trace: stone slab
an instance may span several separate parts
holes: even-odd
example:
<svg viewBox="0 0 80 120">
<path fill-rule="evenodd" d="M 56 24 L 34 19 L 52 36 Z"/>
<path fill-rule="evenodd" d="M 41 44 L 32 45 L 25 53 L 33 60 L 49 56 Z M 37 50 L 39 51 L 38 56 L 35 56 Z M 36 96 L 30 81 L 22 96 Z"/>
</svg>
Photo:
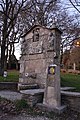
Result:
<svg viewBox="0 0 80 120">
<path fill-rule="evenodd" d="M 65 91 L 61 91 L 61 94 L 64 95 L 68 96 L 72 96 L 75 97 L 73 96 L 80 97 L 80 93 L 78 92 L 71 92 Z"/>
<path fill-rule="evenodd" d="M 62 87 L 59 89 L 64 90 L 73 90 L 77 88 L 73 87 Z"/>
<path fill-rule="evenodd" d="M 20 93 L 24 94 L 28 95 L 26 94 L 33 95 L 43 93 L 44 93 L 44 89 L 32 89 L 28 90 L 20 90 Z"/>
<path fill-rule="evenodd" d="M 36 105 L 38 103 L 42 103 L 43 101 L 44 89 L 32 89 L 28 90 L 21 90 L 20 93 L 22 93 L 22 99 L 26 100 L 28 105 L 30 105 L 32 107 Z"/>
</svg>

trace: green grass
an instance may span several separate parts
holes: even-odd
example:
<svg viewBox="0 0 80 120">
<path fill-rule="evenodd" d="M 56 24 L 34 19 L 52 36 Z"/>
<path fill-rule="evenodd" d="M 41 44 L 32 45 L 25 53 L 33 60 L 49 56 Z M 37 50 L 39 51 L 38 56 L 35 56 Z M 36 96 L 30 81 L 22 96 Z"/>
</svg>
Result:
<svg viewBox="0 0 80 120">
<path fill-rule="evenodd" d="M 75 87 L 77 91 L 80 91 L 80 75 L 73 74 L 69 73 L 61 73 L 61 86 Z M 0 82 L 18 82 L 19 80 L 19 71 L 13 70 L 12 71 L 8 71 L 8 75 L 7 78 L 5 78 L 1 76 L 0 77 Z"/>
<path fill-rule="evenodd" d="M 12 71 L 8 71 L 8 76 L 5 78 L 1 76 L 0 77 L 0 82 L 18 82 L 19 80 L 19 71 L 14 70 Z"/>
<path fill-rule="evenodd" d="M 20 110 L 24 108 L 28 108 L 29 106 L 27 103 L 27 101 L 22 99 L 23 100 L 17 100 L 14 102 L 17 110 Z"/>
<path fill-rule="evenodd" d="M 75 87 L 77 92 L 78 90 L 80 93 L 80 75 L 73 74 L 69 73 L 61 73 L 61 86 Z"/>
</svg>

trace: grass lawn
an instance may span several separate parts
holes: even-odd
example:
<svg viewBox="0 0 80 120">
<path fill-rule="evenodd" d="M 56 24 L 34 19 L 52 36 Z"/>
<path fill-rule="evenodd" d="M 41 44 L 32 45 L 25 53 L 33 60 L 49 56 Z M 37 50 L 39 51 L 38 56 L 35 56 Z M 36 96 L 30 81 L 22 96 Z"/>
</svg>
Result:
<svg viewBox="0 0 80 120">
<path fill-rule="evenodd" d="M 80 75 L 73 74 L 69 73 L 61 73 L 61 86 L 71 87 L 75 87 L 77 91 L 80 91 Z M 19 80 L 19 71 L 14 70 L 10 70 L 9 72 L 8 70 L 8 74 L 7 78 L 1 77 L 0 75 L 0 82 L 18 82 Z"/>
<path fill-rule="evenodd" d="M 6 71 L 8 72 L 8 76 L 5 78 L 1 76 L 0 77 L 0 82 L 18 82 L 19 80 L 19 71 L 13 70 L 9 70 L 11 71 Z"/>
<path fill-rule="evenodd" d="M 74 87 L 77 89 L 75 90 L 80 92 L 80 75 L 73 74 L 69 73 L 61 73 L 61 86 L 65 86 Z"/>
</svg>

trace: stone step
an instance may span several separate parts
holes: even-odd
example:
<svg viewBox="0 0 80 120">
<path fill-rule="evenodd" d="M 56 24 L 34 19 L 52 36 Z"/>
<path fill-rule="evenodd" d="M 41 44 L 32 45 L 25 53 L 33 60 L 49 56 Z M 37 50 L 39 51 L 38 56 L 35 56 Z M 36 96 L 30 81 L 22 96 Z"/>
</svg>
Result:
<svg viewBox="0 0 80 120">
<path fill-rule="evenodd" d="M 32 89 L 28 90 L 20 90 L 20 93 L 24 94 L 28 95 L 26 94 L 33 95 L 43 93 L 44 93 L 44 89 Z"/>
<path fill-rule="evenodd" d="M 20 90 L 20 92 L 22 95 L 22 99 L 26 100 L 27 101 L 27 105 L 28 104 L 32 107 L 38 103 L 42 103 L 43 102 L 44 90 L 45 89 L 31 89 L 29 90 Z"/>
<path fill-rule="evenodd" d="M 22 90 L 33 89 L 38 89 L 40 87 L 36 84 L 28 84 L 22 83 L 18 83 L 18 90 Z"/>
</svg>

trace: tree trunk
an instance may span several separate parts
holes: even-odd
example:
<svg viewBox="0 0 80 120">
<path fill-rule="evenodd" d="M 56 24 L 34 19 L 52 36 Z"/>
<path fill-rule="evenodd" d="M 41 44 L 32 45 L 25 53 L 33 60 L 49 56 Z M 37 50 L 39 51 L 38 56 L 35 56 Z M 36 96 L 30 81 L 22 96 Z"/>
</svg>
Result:
<svg viewBox="0 0 80 120">
<path fill-rule="evenodd" d="M 4 74 L 5 64 L 5 47 L 4 43 L 1 47 L 1 68 L 0 75 L 3 75 Z"/>
<path fill-rule="evenodd" d="M 4 73 L 4 69 L 5 71 L 7 67 L 6 64 L 7 66 L 6 61 L 7 63 L 5 54 L 6 48 L 6 44 L 7 40 L 6 36 L 7 32 L 7 18 L 8 20 L 7 16 L 8 4 L 8 0 L 6 0 L 6 7 L 4 13 L 5 11 L 5 15 L 2 17 L 4 17 L 3 20 L 3 27 L 2 34 L 3 38 L 1 48 L 1 68 L 0 75 L 3 75 Z"/>
</svg>

